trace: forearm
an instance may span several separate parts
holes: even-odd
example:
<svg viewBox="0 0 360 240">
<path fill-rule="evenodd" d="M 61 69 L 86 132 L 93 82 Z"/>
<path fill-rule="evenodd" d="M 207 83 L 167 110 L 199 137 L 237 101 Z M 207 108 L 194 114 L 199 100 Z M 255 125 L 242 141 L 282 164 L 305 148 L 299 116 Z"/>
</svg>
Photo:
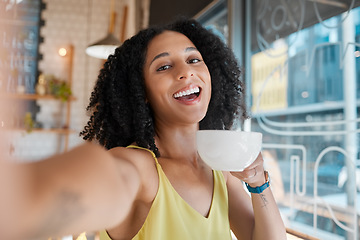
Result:
<svg viewBox="0 0 360 240">
<path fill-rule="evenodd" d="M 13 210 L 10 214 L 14 213 L 17 219 L 13 224 L 17 226 L 17 231 L 19 238 L 46 238 L 50 236 L 58 236 L 99 229 L 116 225 L 126 216 L 136 195 L 139 183 L 136 172 L 131 164 L 120 160 L 116 161 L 108 152 L 101 148 L 86 144 L 67 153 L 53 157 L 47 160 L 23 166 L 20 174 L 27 177 L 19 182 L 19 189 L 22 199 L 15 204 L 8 207 Z M 14 188 L 9 190 L 12 195 L 18 194 Z M 21 185 L 26 183 L 26 191 L 22 191 Z M 121 162 L 121 168 L 116 166 Z M 130 181 L 133 187 L 129 187 Z"/>
<path fill-rule="evenodd" d="M 265 239 L 270 240 L 281 240 L 286 239 L 286 231 L 278 208 L 269 185 L 269 179 L 263 168 L 263 160 L 260 153 L 254 163 L 242 172 L 232 172 L 228 179 L 229 203 L 229 207 L 234 211 L 230 211 L 230 220 L 232 224 L 232 228 L 234 232 L 239 239 L 246 239 L 261 240 Z M 245 190 L 241 181 L 246 182 L 248 189 L 256 193 L 251 193 L 251 200 Z M 257 187 L 262 187 L 259 189 L 255 188 Z"/>
<path fill-rule="evenodd" d="M 254 227 L 252 237 L 253 235 L 253 240 L 261 240 L 265 239 L 272 240 L 279 240 L 286 239 L 286 232 L 279 210 L 272 193 L 270 188 L 266 188 L 261 194 L 253 193 L 251 195 L 252 203 L 254 214 Z"/>
</svg>

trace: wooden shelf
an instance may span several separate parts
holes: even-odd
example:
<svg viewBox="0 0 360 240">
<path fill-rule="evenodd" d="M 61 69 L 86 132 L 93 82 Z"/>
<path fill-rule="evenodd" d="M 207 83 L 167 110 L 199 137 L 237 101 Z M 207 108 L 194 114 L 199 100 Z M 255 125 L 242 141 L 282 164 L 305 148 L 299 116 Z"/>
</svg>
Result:
<svg viewBox="0 0 360 240">
<path fill-rule="evenodd" d="M 32 132 L 37 133 L 49 133 L 66 134 L 72 134 L 77 132 L 75 130 L 67 129 L 54 129 L 56 128 L 52 129 L 47 129 L 35 128 L 37 129 L 32 129 L 31 133 Z"/>
<path fill-rule="evenodd" d="M 37 100 L 41 99 L 50 100 L 61 100 L 61 99 L 56 97 L 56 96 L 48 94 L 44 95 L 32 94 L 21 94 L 9 93 L 5 93 L 0 95 L 0 98 L 5 99 L 9 99 L 14 100 L 12 99 L 30 100 Z M 73 101 L 77 99 L 74 97 L 69 97 L 68 101 Z"/>
<path fill-rule="evenodd" d="M 290 240 L 299 240 L 297 239 L 306 240 L 321 240 L 319 239 L 314 237 L 298 231 L 288 228 L 286 228 L 287 235 L 287 239 Z"/>
<path fill-rule="evenodd" d="M 3 25 L 22 26 L 20 27 L 26 26 L 30 26 L 37 27 L 39 25 L 39 21 L 35 19 L 36 20 L 31 20 L 29 19 L 26 21 L 18 19 L 8 19 L 0 18 L 0 23 Z"/>
<path fill-rule="evenodd" d="M 44 129 L 40 128 L 34 128 L 28 133 L 43 133 L 60 134 L 67 134 L 65 135 L 77 133 L 77 131 L 71 129 L 59 128 Z M 10 131 L 21 131 L 26 132 L 28 131 L 24 128 L 14 128 L 12 129 L 7 129 Z"/>
</svg>

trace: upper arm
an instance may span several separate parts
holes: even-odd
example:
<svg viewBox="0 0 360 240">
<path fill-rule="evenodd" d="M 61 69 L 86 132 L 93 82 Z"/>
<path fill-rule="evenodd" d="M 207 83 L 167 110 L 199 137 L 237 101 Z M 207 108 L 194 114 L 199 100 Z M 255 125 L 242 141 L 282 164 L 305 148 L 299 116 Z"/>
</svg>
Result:
<svg viewBox="0 0 360 240">
<path fill-rule="evenodd" d="M 237 178 L 231 175 L 230 173 L 226 173 L 226 179 L 228 192 L 229 202 L 229 217 L 231 229 L 239 240 L 244 239 L 251 239 L 252 234 L 252 230 L 254 227 L 254 215 L 250 197 L 249 196 L 244 189 L 242 182 Z"/>
</svg>

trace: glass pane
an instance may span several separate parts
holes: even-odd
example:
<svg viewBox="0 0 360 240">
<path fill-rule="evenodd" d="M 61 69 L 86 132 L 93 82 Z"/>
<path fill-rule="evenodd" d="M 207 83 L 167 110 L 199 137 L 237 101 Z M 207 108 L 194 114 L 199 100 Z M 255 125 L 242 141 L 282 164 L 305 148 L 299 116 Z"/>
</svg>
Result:
<svg viewBox="0 0 360 240">
<path fill-rule="evenodd" d="M 215 4 L 207 11 L 203 13 L 203 14 L 197 17 L 197 21 L 198 21 L 208 29 L 210 30 L 218 36 L 226 43 L 228 42 L 229 34 L 228 20 L 227 3 L 225 0 L 220 0 Z"/>
<path fill-rule="evenodd" d="M 359 115 L 360 97 L 360 8 L 357 1 L 272 1 L 258 0 L 253 2 L 252 28 L 246 30 L 251 37 L 251 59 L 245 68 L 251 71 L 251 97 L 252 131 L 259 131 L 263 133 L 263 155 L 272 180 L 272 188 L 285 220 L 287 226 L 322 239 L 359 239 L 358 229 L 360 210 L 360 180 L 359 145 L 360 119 Z"/>
</svg>

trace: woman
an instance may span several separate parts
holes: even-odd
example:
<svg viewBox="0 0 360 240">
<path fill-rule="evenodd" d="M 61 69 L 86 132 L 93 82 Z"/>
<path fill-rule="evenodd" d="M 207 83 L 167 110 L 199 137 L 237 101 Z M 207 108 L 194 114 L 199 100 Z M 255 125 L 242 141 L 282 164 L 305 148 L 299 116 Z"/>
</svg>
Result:
<svg viewBox="0 0 360 240">
<path fill-rule="evenodd" d="M 194 21 L 181 20 L 164 28 L 153 28 L 145 30 L 123 44 L 108 60 L 99 77 L 88 108 L 93 113 L 87 127 L 82 133 L 85 139 L 90 140 L 96 139 L 116 156 L 132 163 L 139 175 L 140 186 L 131 209 L 123 222 L 115 227 L 107 229 L 108 235 L 113 239 L 174 239 L 230 239 L 227 203 L 229 203 L 229 213 L 231 227 L 238 239 L 284 239 L 284 228 L 269 188 L 261 194 L 253 194 L 252 205 L 239 180 L 243 180 L 252 186 L 264 185 L 265 179 L 261 156 L 252 166 L 242 173 L 234 173 L 239 179 L 228 173 L 220 174 L 211 170 L 199 157 L 196 150 L 195 134 L 198 129 L 230 129 L 240 112 L 246 118 L 243 93 L 243 84 L 240 80 L 240 74 L 233 54 L 219 39 Z M 213 179 L 226 182 L 227 186 L 221 186 L 222 196 L 229 194 L 229 200 L 224 199 L 219 209 L 224 211 L 221 216 L 212 216 L 213 190 L 216 183 Z M 197 223 L 211 218 L 212 222 L 200 231 Z M 156 157 L 137 147 L 123 148 L 131 144 L 152 151 Z M 164 188 L 176 195 L 165 195 L 165 200 L 160 200 Z M 187 206 L 196 213 L 183 214 Z M 161 184 L 169 180 L 170 186 Z M 173 212 L 177 217 L 172 216 L 169 212 Z M 167 212 L 163 216 L 158 212 Z"/>
<path fill-rule="evenodd" d="M 25 176 L 20 182 L 29 182 L 29 192 L 21 191 L 26 201 L 21 201 L 18 205 L 22 214 L 32 214 L 31 221 L 21 220 L 22 236 L 32 236 L 37 237 L 80 232 L 86 230 L 106 229 L 101 235 L 105 239 L 231 239 L 230 227 L 238 239 L 286 239 L 284 226 L 270 188 L 262 189 L 261 193 L 252 193 L 250 199 L 241 182 L 246 181 L 250 188 L 267 185 L 261 154 L 253 164 L 242 172 L 227 172 L 213 171 L 198 157 L 195 141 L 195 134 L 198 129 L 230 129 L 240 112 L 246 118 L 243 102 L 243 87 L 237 65 L 232 53 L 219 39 L 192 20 L 180 20 L 172 25 L 144 30 L 124 43 L 107 61 L 99 76 L 88 108 L 92 113 L 90 120 L 82 133 L 85 140 L 95 140 L 110 151 L 105 151 L 95 145 L 86 144 L 67 153 L 38 163 L 24 166 Z"/>
</svg>

